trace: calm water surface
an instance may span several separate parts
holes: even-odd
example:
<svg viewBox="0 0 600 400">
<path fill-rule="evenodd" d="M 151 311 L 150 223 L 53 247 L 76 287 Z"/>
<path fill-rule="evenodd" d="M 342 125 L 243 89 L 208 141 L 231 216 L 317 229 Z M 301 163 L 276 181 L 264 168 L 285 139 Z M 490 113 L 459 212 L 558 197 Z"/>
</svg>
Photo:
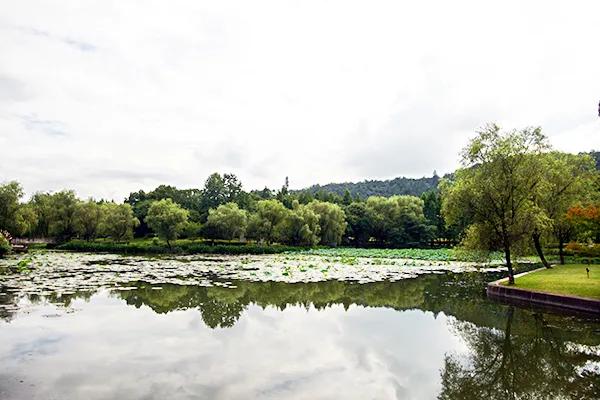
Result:
<svg viewBox="0 0 600 400">
<path fill-rule="evenodd" d="M 334 281 L 303 283 L 228 281 L 229 287 L 146 283 L 140 280 L 116 287 L 106 287 L 69 294 L 26 294 L 4 285 L 0 293 L 0 399 L 408 399 L 556 399 L 600 399 L 600 321 L 584 317 L 568 317 L 498 304 L 485 299 L 484 283 L 497 277 L 499 273 L 441 273 L 392 282 L 357 283 Z M 214 283 L 224 283 L 215 276 Z"/>
</svg>

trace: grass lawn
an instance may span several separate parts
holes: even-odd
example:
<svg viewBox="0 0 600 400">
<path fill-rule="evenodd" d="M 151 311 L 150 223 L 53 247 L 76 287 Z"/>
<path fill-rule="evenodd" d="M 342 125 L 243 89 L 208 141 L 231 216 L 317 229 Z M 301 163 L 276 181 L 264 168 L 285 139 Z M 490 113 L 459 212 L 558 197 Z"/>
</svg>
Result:
<svg viewBox="0 0 600 400">
<path fill-rule="evenodd" d="M 544 292 L 569 295 L 573 295 L 581 297 L 600 299 L 600 265 L 567 264 L 563 266 L 557 265 L 552 268 L 530 273 L 524 276 L 516 278 L 515 287 L 520 288 Z M 586 272 L 586 268 L 590 269 L 589 279 Z"/>
</svg>

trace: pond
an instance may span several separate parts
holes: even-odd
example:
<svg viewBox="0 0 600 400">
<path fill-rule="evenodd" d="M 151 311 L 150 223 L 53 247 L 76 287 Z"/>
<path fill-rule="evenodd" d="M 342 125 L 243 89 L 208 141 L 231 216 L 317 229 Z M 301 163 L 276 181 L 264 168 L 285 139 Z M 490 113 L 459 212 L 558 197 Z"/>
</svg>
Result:
<svg viewBox="0 0 600 400">
<path fill-rule="evenodd" d="M 310 256 L 198 257 L 151 258 L 85 254 L 35 253 L 26 269 L 0 275 L 0 399 L 379 399 L 521 399 L 600 399 L 600 320 L 584 316 L 567 316 L 500 304 L 485 298 L 485 283 L 503 275 L 498 266 L 475 268 L 472 264 L 360 259 L 348 260 Z M 1 260 L 0 269 L 17 263 L 17 259 Z"/>
</svg>

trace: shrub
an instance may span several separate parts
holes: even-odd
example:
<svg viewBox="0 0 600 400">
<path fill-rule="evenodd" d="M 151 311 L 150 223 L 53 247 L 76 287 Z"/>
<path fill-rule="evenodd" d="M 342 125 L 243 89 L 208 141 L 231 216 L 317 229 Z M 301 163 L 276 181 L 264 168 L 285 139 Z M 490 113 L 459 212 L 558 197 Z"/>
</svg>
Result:
<svg viewBox="0 0 600 400">
<path fill-rule="evenodd" d="M 11 247 L 10 244 L 6 238 L 0 232 L 0 256 L 2 256 L 10 252 L 11 251 Z"/>
</svg>

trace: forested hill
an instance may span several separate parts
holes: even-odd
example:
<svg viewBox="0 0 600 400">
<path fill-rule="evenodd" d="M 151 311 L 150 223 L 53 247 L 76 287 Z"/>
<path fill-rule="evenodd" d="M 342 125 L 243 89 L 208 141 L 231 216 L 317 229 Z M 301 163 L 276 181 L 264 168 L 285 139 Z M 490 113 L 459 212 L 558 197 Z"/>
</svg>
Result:
<svg viewBox="0 0 600 400">
<path fill-rule="evenodd" d="M 332 183 L 324 185 L 314 185 L 296 192 L 308 191 L 314 195 L 319 192 L 334 193 L 343 196 L 347 188 L 352 197 L 359 197 L 364 199 L 373 195 L 389 197 L 393 195 L 410 195 L 419 196 L 423 193 L 429 190 L 436 189 L 441 178 L 434 173 L 433 177 L 413 178 L 398 177 L 390 180 L 367 180 L 355 183 L 351 182 L 339 183 Z M 597 169 L 600 170 L 600 151 L 591 151 L 583 154 L 588 154 L 595 160 Z M 443 177 L 452 176 L 448 174 Z"/>
<path fill-rule="evenodd" d="M 413 195 L 418 196 L 427 191 L 437 188 L 438 183 L 441 178 L 435 174 L 431 177 L 425 177 L 416 179 L 400 177 L 389 180 L 367 180 L 355 183 L 350 182 L 344 183 L 334 183 L 323 185 L 314 185 L 303 190 L 305 190 L 315 194 L 321 191 L 335 193 L 342 197 L 347 189 L 353 197 L 365 198 L 376 195 L 388 197 L 394 195 Z"/>
</svg>

